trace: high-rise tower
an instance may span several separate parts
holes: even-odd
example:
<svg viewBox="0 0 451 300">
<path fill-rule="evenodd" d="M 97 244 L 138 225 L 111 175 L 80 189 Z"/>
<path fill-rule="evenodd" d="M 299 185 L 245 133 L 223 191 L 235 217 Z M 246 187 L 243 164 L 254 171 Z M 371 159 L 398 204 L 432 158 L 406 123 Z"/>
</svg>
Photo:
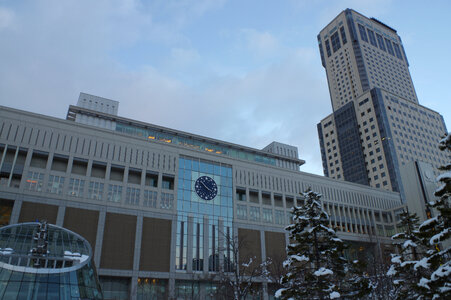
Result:
<svg viewBox="0 0 451 300">
<path fill-rule="evenodd" d="M 445 162 L 446 156 L 438 150 L 437 142 L 447 130 L 441 114 L 419 104 L 409 70 L 409 65 L 401 39 L 396 30 L 373 18 L 368 18 L 351 9 L 346 9 L 330 22 L 318 35 L 318 41 L 322 64 L 326 70 L 333 112 L 318 124 L 318 131 L 325 176 L 360 183 L 389 190 L 398 191 L 404 196 L 407 183 L 403 176 L 407 167 L 413 164 L 420 173 L 419 166 L 428 163 L 434 169 Z"/>
</svg>

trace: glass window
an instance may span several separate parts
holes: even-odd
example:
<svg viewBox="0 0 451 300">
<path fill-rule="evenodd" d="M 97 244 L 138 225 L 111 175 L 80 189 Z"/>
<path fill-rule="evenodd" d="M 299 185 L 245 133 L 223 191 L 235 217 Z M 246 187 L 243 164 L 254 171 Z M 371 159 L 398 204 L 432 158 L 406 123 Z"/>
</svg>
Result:
<svg viewBox="0 0 451 300">
<path fill-rule="evenodd" d="M 262 211 L 262 217 L 263 221 L 268 223 L 272 223 L 273 217 L 272 213 L 272 209 L 263 208 Z"/>
<path fill-rule="evenodd" d="M 397 43 L 393 43 L 394 50 L 397 57 L 398 58 L 402 60 L 402 56 L 399 45 Z"/>
<path fill-rule="evenodd" d="M 340 27 L 340 32 L 343 45 L 345 45 L 347 42 L 346 34 L 345 33 L 344 27 Z"/>
<path fill-rule="evenodd" d="M 65 178 L 61 176 L 50 175 L 49 178 L 47 190 L 47 192 L 57 194 L 62 194 L 63 187 Z"/>
<path fill-rule="evenodd" d="M 174 188 L 174 177 L 168 176 L 163 176 L 162 181 L 162 188 L 165 189 L 173 190 Z"/>
<path fill-rule="evenodd" d="M 103 183 L 91 181 L 89 187 L 88 192 L 88 196 L 90 199 L 97 200 L 102 200 L 103 192 L 104 188 L 104 184 Z"/>
<path fill-rule="evenodd" d="M 388 52 L 392 55 L 394 56 L 395 55 L 393 49 L 391 41 L 386 38 L 385 37 L 385 41 L 387 48 Z"/>
<path fill-rule="evenodd" d="M 329 41 L 328 38 L 325 42 L 326 50 L 328 57 L 332 56 L 331 55 L 331 50 Z"/>
<path fill-rule="evenodd" d="M 285 223 L 285 215 L 284 211 L 279 210 L 275 210 L 274 214 L 275 224 L 284 225 Z"/>
<path fill-rule="evenodd" d="M 360 36 L 363 41 L 368 42 L 368 39 L 365 27 L 360 24 L 358 24 L 359 32 L 360 32 Z"/>
<path fill-rule="evenodd" d="M 384 41 L 381 35 L 376 33 L 376 35 L 379 47 L 381 50 L 386 51 L 385 44 L 384 46 Z"/>
<path fill-rule="evenodd" d="M 68 191 L 68 195 L 76 197 L 83 197 L 84 188 L 85 184 L 85 180 L 70 178 L 69 183 Z"/>
<path fill-rule="evenodd" d="M 27 189 L 33 191 L 42 191 L 42 190 L 44 175 L 43 173 L 35 172 L 28 172 L 28 175 L 25 181 L 25 189 Z"/>
<path fill-rule="evenodd" d="M 143 205 L 144 206 L 156 208 L 157 196 L 157 192 L 154 191 L 144 190 L 144 194 Z"/>
<path fill-rule="evenodd" d="M 260 211 L 259 207 L 255 207 L 251 206 L 249 209 L 249 220 L 254 221 L 260 221 Z"/>
<path fill-rule="evenodd" d="M 173 208 L 174 196 L 173 194 L 167 193 L 161 193 L 160 206 L 160 208 L 165 209 L 171 209 Z"/>
<path fill-rule="evenodd" d="M 369 29 L 367 29 L 370 42 L 373 46 L 377 47 L 377 44 L 375 36 L 373 31 Z"/>
<path fill-rule="evenodd" d="M 108 189 L 108 193 L 107 200 L 113 202 L 121 202 L 122 198 L 122 186 L 118 185 L 109 184 Z"/>
<path fill-rule="evenodd" d="M 127 187 L 126 194 L 126 203 L 128 204 L 135 205 L 139 205 L 140 201 L 140 189 L 136 188 Z"/>
<path fill-rule="evenodd" d="M 339 39 L 338 32 L 336 32 L 331 36 L 331 40 L 333 51 L 334 53 L 340 49 L 341 47 L 340 41 Z"/>
<path fill-rule="evenodd" d="M 247 218 L 247 206 L 245 205 L 237 205 L 237 218 L 240 219 L 246 220 Z"/>
</svg>

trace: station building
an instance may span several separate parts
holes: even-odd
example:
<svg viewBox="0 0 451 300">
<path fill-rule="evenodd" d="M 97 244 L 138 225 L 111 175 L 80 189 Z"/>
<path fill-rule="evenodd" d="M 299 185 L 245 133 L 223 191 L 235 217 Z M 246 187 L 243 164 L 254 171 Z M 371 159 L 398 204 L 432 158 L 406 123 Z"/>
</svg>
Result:
<svg viewBox="0 0 451 300">
<path fill-rule="evenodd" d="M 255 255 L 257 263 L 270 258 L 277 262 L 284 257 L 288 236 L 284 229 L 290 222 L 290 208 L 303 203 L 300 193 L 309 188 L 322 194 L 322 205 L 330 216 L 330 224 L 342 239 L 359 246 L 354 249 L 370 254 L 383 255 L 385 246 L 391 244 L 389 237 L 397 231 L 395 220 L 402 206 L 400 193 L 302 172 L 299 167 L 305 162 L 298 157 L 297 147 L 274 142 L 261 150 L 167 128 L 118 116 L 118 102 L 95 96 L 81 93 L 77 105 L 69 107 L 66 120 L 0 106 L 0 223 L 4 225 L 43 220 L 68 229 L 84 237 L 92 246 L 93 260 L 97 270 L 105 299 L 113 298 L 118 299 L 187 298 L 194 294 L 203 299 L 212 298 L 217 288 L 211 277 L 234 260 L 225 241 L 229 235 L 247 241 L 247 246 L 240 251 L 240 261 Z M 261 281 L 262 299 L 272 298 L 276 287 Z"/>
</svg>

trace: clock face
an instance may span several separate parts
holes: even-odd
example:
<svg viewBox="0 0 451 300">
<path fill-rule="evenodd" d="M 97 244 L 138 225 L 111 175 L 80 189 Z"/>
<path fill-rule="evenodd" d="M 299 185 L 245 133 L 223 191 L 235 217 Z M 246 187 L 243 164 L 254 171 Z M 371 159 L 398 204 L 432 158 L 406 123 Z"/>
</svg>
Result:
<svg viewBox="0 0 451 300">
<path fill-rule="evenodd" d="M 195 190 L 198 196 L 201 198 L 205 200 L 211 200 L 215 198 L 217 194 L 218 190 L 217 184 L 216 183 L 211 177 L 207 176 L 201 176 L 196 180 L 195 185 Z"/>
</svg>

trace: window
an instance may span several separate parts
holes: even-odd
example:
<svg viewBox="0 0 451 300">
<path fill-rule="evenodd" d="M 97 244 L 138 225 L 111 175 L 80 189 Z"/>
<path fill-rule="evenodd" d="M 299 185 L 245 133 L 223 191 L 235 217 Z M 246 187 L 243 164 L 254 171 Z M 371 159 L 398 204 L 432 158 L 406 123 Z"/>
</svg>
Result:
<svg viewBox="0 0 451 300">
<path fill-rule="evenodd" d="M 393 44 L 395 53 L 397 57 L 398 58 L 402 60 L 402 55 L 399 47 L 398 44 L 394 43 Z"/>
<path fill-rule="evenodd" d="M 63 172 L 66 172 L 67 167 L 68 163 L 68 158 L 69 157 L 65 156 L 54 154 L 53 161 L 52 160 L 51 170 Z"/>
<path fill-rule="evenodd" d="M 173 190 L 174 188 L 174 177 L 168 176 L 163 176 L 162 183 L 162 188 L 164 189 Z"/>
<path fill-rule="evenodd" d="M 391 42 L 391 41 L 386 38 L 385 37 L 385 41 L 387 48 L 388 52 L 392 55 L 394 56 L 395 55 L 393 49 Z"/>
<path fill-rule="evenodd" d="M 259 207 L 255 207 L 251 206 L 249 209 L 249 220 L 254 221 L 260 221 L 260 212 Z"/>
<path fill-rule="evenodd" d="M 84 159 L 76 158 L 74 158 L 73 161 L 71 172 L 72 174 L 76 174 L 84 176 L 86 176 L 88 161 Z"/>
<path fill-rule="evenodd" d="M 370 42 L 373 46 L 377 47 L 377 44 L 375 36 L 373 31 L 369 29 L 367 29 Z"/>
<path fill-rule="evenodd" d="M 272 209 L 263 208 L 262 211 L 262 217 L 263 221 L 268 223 L 272 223 L 273 216 L 272 215 Z"/>
<path fill-rule="evenodd" d="M 329 58 L 331 56 L 331 52 L 329 40 L 327 39 L 325 42 L 326 47 L 326 51 Z"/>
<path fill-rule="evenodd" d="M 345 45 L 347 42 L 346 34 L 345 33 L 344 27 L 340 27 L 340 32 L 343 45 Z"/>
<path fill-rule="evenodd" d="M 160 208 L 165 209 L 171 209 L 173 208 L 174 196 L 173 194 L 169 193 L 161 193 L 160 206 Z"/>
<path fill-rule="evenodd" d="M 33 191 L 38 191 L 38 192 L 42 191 L 43 180 L 44 178 L 44 174 L 39 172 L 28 172 L 28 176 L 25 182 L 25 189 L 27 189 Z"/>
<path fill-rule="evenodd" d="M 358 24 L 358 26 L 361 38 L 363 41 L 368 42 L 368 39 L 365 27 L 360 24 Z"/>
<path fill-rule="evenodd" d="M 85 180 L 70 178 L 69 182 L 68 193 L 69 196 L 79 197 L 83 197 L 84 188 L 85 182 Z"/>
<path fill-rule="evenodd" d="M 91 177 L 101 178 L 103 179 L 105 178 L 106 170 L 106 164 L 101 162 L 93 162 L 91 172 Z"/>
<path fill-rule="evenodd" d="M 246 201 L 246 191 L 242 189 L 237 189 L 236 192 L 236 197 L 238 201 Z"/>
<path fill-rule="evenodd" d="M 57 194 L 62 194 L 63 187 L 65 178 L 61 176 L 50 175 L 49 178 L 47 190 L 47 192 Z"/>
<path fill-rule="evenodd" d="M 338 32 L 335 32 L 333 35 L 332 33 L 331 40 L 333 51 L 334 53 L 340 49 L 341 47 L 340 41 L 339 39 Z"/>
<path fill-rule="evenodd" d="M 122 186 L 118 185 L 109 184 L 108 189 L 108 193 L 107 200 L 111 202 L 115 202 L 120 203 L 122 199 Z"/>
<path fill-rule="evenodd" d="M 140 199 L 140 189 L 136 188 L 127 187 L 126 194 L 126 198 L 125 202 L 128 204 L 135 205 L 139 205 Z"/>
<path fill-rule="evenodd" d="M 157 173 L 147 172 L 146 174 L 145 185 L 148 186 L 153 187 L 157 187 L 158 185 L 158 175 Z"/>
<path fill-rule="evenodd" d="M 246 220 L 247 218 L 247 206 L 245 205 L 239 205 L 238 203 L 237 208 L 237 218 L 239 219 Z"/>
<path fill-rule="evenodd" d="M 376 35 L 379 47 L 381 50 L 386 51 L 385 44 L 384 46 L 384 41 L 381 35 L 380 35 L 376 33 Z"/>
<path fill-rule="evenodd" d="M 144 190 L 144 193 L 143 206 L 156 208 L 157 196 L 157 192 L 154 191 Z"/>
<path fill-rule="evenodd" d="M 89 187 L 88 192 L 88 196 L 90 199 L 97 200 L 102 200 L 104 187 L 104 184 L 99 182 L 91 181 Z"/>
<path fill-rule="evenodd" d="M 283 225 L 284 224 L 285 216 L 284 212 L 280 210 L 275 210 L 274 214 L 275 224 Z"/>
</svg>

